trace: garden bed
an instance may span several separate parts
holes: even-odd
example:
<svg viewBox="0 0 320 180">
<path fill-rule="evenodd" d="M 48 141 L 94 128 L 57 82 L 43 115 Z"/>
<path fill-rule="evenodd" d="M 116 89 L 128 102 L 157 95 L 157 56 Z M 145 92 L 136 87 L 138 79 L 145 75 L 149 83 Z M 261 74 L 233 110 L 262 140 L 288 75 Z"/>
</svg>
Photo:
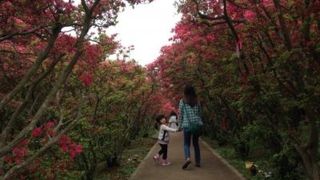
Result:
<svg viewBox="0 0 320 180">
<path fill-rule="evenodd" d="M 135 170 L 147 154 L 151 148 L 155 143 L 155 139 L 151 137 L 148 137 L 144 138 L 140 138 L 136 140 L 132 141 L 131 146 L 127 147 L 123 154 L 123 156 L 120 162 L 120 166 L 109 169 L 105 171 L 98 175 L 95 179 L 112 180 L 127 180 Z"/>
<path fill-rule="evenodd" d="M 253 158 L 246 160 L 242 160 L 236 153 L 233 147 L 229 145 L 227 145 L 219 146 L 217 142 L 207 137 L 203 137 L 204 140 L 222 157 L 231 165 L 239 171 L 246 179 L 255 180 L 261 179 L 265 178 L 263 173 L 267 173 L 268 171 L 264 169 L 266 169 L 268 165 L 267 164 L 267 157 L 261 158 L 263 157 L 257 158 Z M 258 166 L 257 167 L 258 171 L 261 170 L 264 171 L 256 174 L 258 175 L 252 175 L 249 169 L 248 170 L 245 166 L 246 161 L 254 162 L 254 164 Z"/>
</svg>

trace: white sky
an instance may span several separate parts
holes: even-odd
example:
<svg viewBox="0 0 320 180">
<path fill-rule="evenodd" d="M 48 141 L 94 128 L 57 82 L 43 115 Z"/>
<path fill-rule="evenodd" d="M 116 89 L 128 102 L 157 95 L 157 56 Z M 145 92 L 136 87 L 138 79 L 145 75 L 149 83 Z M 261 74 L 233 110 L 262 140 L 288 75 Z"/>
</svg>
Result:
<svg viewBox="0 0 320 180">
<path fill-rule="evenodd" d="M 119 23 L 114 27 L 108 28 L 107 32 L 111 34 L 118 33 L 117 40 L 119 40 L 123 46 L 127 46 L 134 45 L 134 50 L 130 52 L 130 57 L 136 60 L 139 64 L 144 65 L 148 64 L 155 60 L 159 55 L 160 50 L 162 46 L 169 44 L 168 40 L 172 35 L 171 30 L 180 19 L 180 15 L 177 14 L 177 10 L 174 6 L 174 0 L 156 0 L 149 4 L 141 4 L 132 8 L 128 6 L 124 12 L 120 13 L 118 19 Z"/>
</svg>

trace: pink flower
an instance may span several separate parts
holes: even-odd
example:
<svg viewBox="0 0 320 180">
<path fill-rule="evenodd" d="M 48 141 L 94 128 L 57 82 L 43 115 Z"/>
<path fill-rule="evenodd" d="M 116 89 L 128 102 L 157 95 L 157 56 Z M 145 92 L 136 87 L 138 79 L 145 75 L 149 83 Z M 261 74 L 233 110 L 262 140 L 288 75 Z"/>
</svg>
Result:
<svg viewBox="0 0 320 180">
<path fill-rule="evenodd" d="M 249 10 L 246 10 L 244 14 L 244 18 L 249 21 L 253 21 L 256 17 L 256 15 L 253 11 Z"/>
<path fill-rule="evenodd" d="M 209 35 L 206 36 L 206 37 L 209 42 L 214 41 L 215 40 L 215 36 L 211 34 Z"/>
<path fill-rule="evenodd" d="M 34 138 L 41 136 L 42 132 L 42 128 L 40 127 L 36 128 L 32 131 L 32 137 L 36 137 Z"/>
</svg>

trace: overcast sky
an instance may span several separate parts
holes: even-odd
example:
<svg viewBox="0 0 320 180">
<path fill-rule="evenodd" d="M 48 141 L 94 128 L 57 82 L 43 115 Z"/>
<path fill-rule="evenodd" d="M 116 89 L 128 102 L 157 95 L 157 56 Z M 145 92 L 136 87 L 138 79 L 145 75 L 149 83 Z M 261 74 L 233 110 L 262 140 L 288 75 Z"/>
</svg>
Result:
<svg viewBox="0 0 320 180">
<path fill-rule="evenodd" d="M 143 4 L 136 6 L 132 10 L 132 8 L 128 6 L 125 11 L 119 14 L 119 23 L 115 27 L 111 27 L 106 31 L 109 33 L 117 33 L 118 35 L 117 41 L 118 39 L 123 46 L 128 46 L 132 45 L 136 48 L 131 52 L 130 57 L 136 60 L 139 64 L 144 65 L 148 64 L 155 60 L 158 57 L 161 47 L 169 43 L 168 39 L 172 36 L 171 30 L 180 19 L 180 16 L 178 15 L 174 6 L 174 0 L 156 0 L 149 4 Z"/>
</svg>

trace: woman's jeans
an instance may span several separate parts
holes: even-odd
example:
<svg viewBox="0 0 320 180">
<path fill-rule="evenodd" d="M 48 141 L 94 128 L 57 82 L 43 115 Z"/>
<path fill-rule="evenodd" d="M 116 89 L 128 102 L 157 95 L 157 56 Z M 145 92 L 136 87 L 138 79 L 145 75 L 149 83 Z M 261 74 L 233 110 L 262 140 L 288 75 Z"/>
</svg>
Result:
<svg viewBox="0 0 320 180">
<path fill-rule="evenodd" d="M 200 156 L 199 139 L 199 135 L 195 135 L 190 132 L 186 129 L 183 130 L 184 138 L 184 151 L 185 159 L 188 160 L 186 159 L 190 158 L 190 149 L 191 139 L 192 137 L 193 147 L 194 147 L 195 159 L 196 164 L 200 164 Z"/>
</svg>

